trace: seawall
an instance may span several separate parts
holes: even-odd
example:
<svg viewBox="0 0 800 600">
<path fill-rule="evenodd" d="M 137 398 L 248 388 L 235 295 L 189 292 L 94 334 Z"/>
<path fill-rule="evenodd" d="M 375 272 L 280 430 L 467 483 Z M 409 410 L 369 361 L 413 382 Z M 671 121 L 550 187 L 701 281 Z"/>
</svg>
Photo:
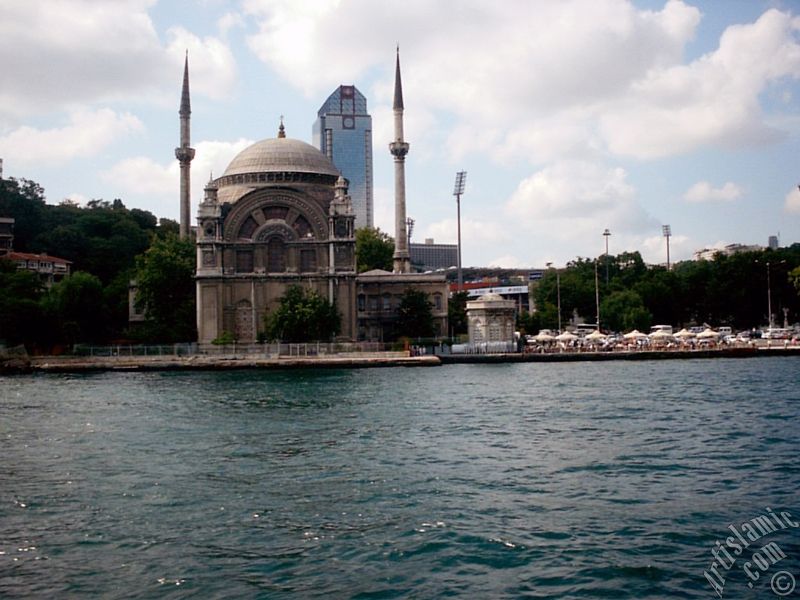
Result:
<svg viewBox="0 0 800 600">
<path fill-rule="evenodd" d="M 404 356 L 400 353 L 376 353 L 363 356 L 267 357 L 193 355 L 184 357 L 176 356 L 55 357 L 49 356 L 10 361 L 0 366 L 0 374 L 39 373 L 78 373 L 112 371 L 216 371 L 242 369 L 327 369 L 436 366 L 452 364 L 478 364 L 544 362 L 679 360 L 724 358 L 748 358 L 770 356 L 800 356 L 800 347 L 778 348 L 744 348 L 697 350 L 536 353 L 522 354 L 475 354 Z"/>
<path fill-rule="evenodd" d="M 312 357 L 259 358 L 228 356 L 151 357 L 136 356 L 130 357 L 32 357 L 27 372 L 59 373 L 74 373 L 108 371 L 184 371 L 195 370 L 214 371 L 238 369 L 287 369 L 310 368 L 361 368 L 427 366 L 440 366 L 441 362 L 438 357 L 432 356 L 409 357 L 393 354 L 386 356 Z"/>
<path fill-rule="evenodd" d="M 800 347 L 778 348 L 768 348 L 743 347 L 725 349 L 650 351 L 574 352 L 533 353 L 521 354 L 466 354 L 441 356 L 442 364 L 489 363 L 512 362 L 516 363 L 531 362 L 629 361 L 705 359 L 718 358 L 749 358 L 767 356 L 800 356 Z"/>
</svg>

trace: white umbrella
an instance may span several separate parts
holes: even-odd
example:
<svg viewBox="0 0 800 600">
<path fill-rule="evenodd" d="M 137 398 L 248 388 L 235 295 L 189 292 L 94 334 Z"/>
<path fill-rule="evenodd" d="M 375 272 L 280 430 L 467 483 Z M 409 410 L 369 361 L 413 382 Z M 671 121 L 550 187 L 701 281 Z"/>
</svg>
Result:
<svg viewBox="0 0 800 600">
<path fill-rule="evenodd" d="M 632 340 L 630 339 L 636 340 L 644 338 L 648 337 L 647 336 L 647 335 L 635 329 L 634 330 L 626 334 L 624 334 L 623 338 L 625 339 Z"/>
<path fill-rule="evenodd" d="M 539 342 L 546 342 L 553 341 L 557 338 L 549 334 L 544 333 L 540 333 L 535 336 L 533 336 L 532 340 Z"/>
<path fill-rule="evenodd" d="M 575 335 L 567 331 L 566 331 L 555 337 L 557 338 L 554 338 L 559 341 L 573 341 L 579 338 Z"/>
<path fill-rule="evenodd" d="M 698 339 L 714 339 L 718 338 L 720 334 L 709 328 L 697 335 Z"/>
<path fill-rule="evenodd" d="M 607 336 L 603 334 L 597 330 L 596 330 L 586 336 L 586 339 L 591 341 L 595 341 L 604 340 Z"/>
<path fill-rule="evenodd" d="M 672 334 L 662 330 L 659 330 L 649 336 L 651 340 L 662 341 L 666 341 L 674 338 Z"/>
<path fill-rule="evenodd" d="M 697 335 L 693 333 L 684 328 L 675 334 L 675 337 L 683 339 L 684 338 L 691 338 L 696 336 Z"/>
</svg>

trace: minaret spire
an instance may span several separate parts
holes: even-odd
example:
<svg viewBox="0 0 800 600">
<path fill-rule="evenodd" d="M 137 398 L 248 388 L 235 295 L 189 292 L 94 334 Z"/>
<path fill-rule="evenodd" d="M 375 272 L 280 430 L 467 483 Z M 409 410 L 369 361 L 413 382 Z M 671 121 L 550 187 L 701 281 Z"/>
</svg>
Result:
<svg viewBox="0 0 800 600">
<path fill-rule="evenodd" d="M 397 48 L 396 64 L 395 83 L 393 107 L 394 110 L 402 110 L 404 109 L 402 93 L 402 88 L 400 67 L 399 58 L 399 44 Z"/>
<path fill-rule="evenodd" d="M 395 172 L 395 249 L 393 257 L 393 272 L 398 273 L 410 273 L 410 259 L 407 234 L 404 161 L 410 145 L 404 141 L 403 124 L 403 103 L 399 56 L 399 44 L 397 50 L 393 109 L 394 117 L 394 141 L 389 144 L 390 153 L 394 156 Z"/>
<path fill-rule="evenodd" d="M 188 55 L 187 49 L 185 61 L 181 99 L 179 111 L 180 123 L 180 146 L 175 149 L 175 155 L 180 164 L 180 238 L 188 238 L 190 231 L 190 164 L 195 155 L 195 149 L 190 147 L 190 118 L 191 112 L 189 86 Z"/>
</svg>

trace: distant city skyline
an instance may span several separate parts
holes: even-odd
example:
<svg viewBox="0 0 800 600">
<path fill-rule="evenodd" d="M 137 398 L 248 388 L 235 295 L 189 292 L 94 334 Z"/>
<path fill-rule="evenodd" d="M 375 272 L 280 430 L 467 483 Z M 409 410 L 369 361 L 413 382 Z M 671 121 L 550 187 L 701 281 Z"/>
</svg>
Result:
<svg viewBox="0 0 800 600">
<path fill-rule="evenodd" d="M 346 0 L 334 3 L 217 0 L 198 4 L 190 11 L 175 1 L 133 0 L 123 3 L 41 0 L 35 3 L 0 1 L 0 51 L 6 57 L 0 101 L 0 151 L 5 177 L 30 178 L 43 186 L 49 203 L 121 198 L 126 205 L 178 220 L 179 166 L 172 153 L 179 141 L 178 120 L 183 61 L 188 48 L 192 93 L 192 223 L 207 180 L 222 173 L 233 156 L 256 140 L 274 137 L 282 114 L 288 136 L 308 142 L 318 108 L 338 85 L 354 83 L 369 101 L 374 159 L 374 225 L 393 235 L 392 111 L 393 61 L 397 41 L 402 53 L 406 140 L 412 145 L 406 163 L 407 215 L 415 220 L 415 238 L 456 243 L 456 206 L 451 193 L 454 174 L 463 169 L 471 174 L 462 200 L 463 266 L 539 267 L 604 254 L 607 228 L 610 254 L 638 250 L 650 264 L 667 260 L 661 225 L 671 225 L 670 261 L 690 260 L 694 251 L 737 244 L 766 246 L 779 233 L 782 247 L 800 240 L 800 5 L 787 0 L 715 1 L 647 0 L 511 0 L 497 5 L 477 2 L 375 5 Z"/>
</svg>

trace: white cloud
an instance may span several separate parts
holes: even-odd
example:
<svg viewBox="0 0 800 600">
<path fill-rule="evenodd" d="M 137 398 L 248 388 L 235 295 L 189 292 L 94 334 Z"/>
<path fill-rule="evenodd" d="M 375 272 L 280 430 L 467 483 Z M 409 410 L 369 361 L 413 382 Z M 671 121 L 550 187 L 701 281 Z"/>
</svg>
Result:
<svg viewBox="0 0 800 600">
<path fill-rule="evenodd" d="M 528 268 L 532 266 L 524 262 L 514 255 L 504 255 L 490 260 L 488 264 L 489 267 L 513 269 L 519 269 Z"/>
<path fill-rule="evenodd" d="M 171 38 L 171 42 L 165 51 L 170 57 L 179 56 L 188 49 L 190 70 L 190 86 L 192 93 L 198 92 L 215 99 L 220 99 L 228 97 L 236 81 L 236 63 L 229 47 L 219 39 L 212 37 L 201 38 L 181 27 L 170 28 L 168 33 Z M 176 83 L 173 78 L 172 86 L 174 89 Z"/>
<path fill-rule="evenodd" d="M 775 139 L 781 134 L 766 124 L 759 101 L 759 94 L 771 83 L 786 77 L 800 78 L 800 46 L 794 36 L 800 27 L 800 22 L 787 14 L 770 9 L 753 24 L 729 27 L 722 36 L 718 49 L 687 65 L 676 65 L 650 71 L 645 78 L 631 82 L 625 99 L 607 110 L 600 120 L 601 128 L 612 152 L 647 159 L 683 153 L 704 145 L 731 147 L 764 143 Z"/>
<path fill-rule="evenodd" d="M 99 2 L 95 0 L 37 0 L 37 2 L 3 2 L 0 6 L 0 56 L 8 57 L 3 62 L 3 84 L 0 90 L 0 125 L 10 126 L 24 116 L 59 109 L 73 109 L 95 103 L 107 103 L 120 100 L 129 101 L 132 96 L 145 101 L 159 100 L 166 96 L 174 98 L 176 82 L 180 77 L 185 48 L 190 48 L 190 61 L 197 54 L 197 73 L 204 75 L 197 83 L 197 91 L 217 97 L 226 93 L 235 77 L 235 67 L 230 51 L 224 43 L 212 37 L 200 39 L 178 27 L 167 32 L 171 42 L 167 47 L 160 40 L 148 11 L 156 0 L 116 0 L 112 2 Z"/>
<path fill-rule="evenodd" d="M 73 113 L 70 117 L 70 123 L 63 127 L 44 130 L 26 126 L 20 127 L 0 138 L 0 155 L 11 158 L 21 164 L 60 164 L 76 158 L 97 155 L 110 145 L 124 137 L 143 129 L 142 121 L 129 113 L 118 114 L 109 109 L 101 109 L 94 112 L 82 111 Z"/>
<path fill-rule="evenodd" d="M 786 195 L 785 199 L 784 208 L 787 213 L 796 214 L 800 214 L 800 189 L 794 188 Z"/>
<path fill-rule="evenodd" d="M 666 264 L 667 260 L 667 246 L 666 237 L 655 235 L 642 238 L 639 240 L 637 245 L 644 260 L 650 264 Z M 697 245 L 686 235 L 674 235 L 669 238 L 670 263 L 673 264 L 680 261 L 691 259 L 693 253 Z"/>
<path fill-rule="evenodd" d="M 700 181 L 691 186 L 684 195 L 683 198 L 688 202 L 699 203 L 713 201 L 731 201 L 740 198 L 743 192 L 741 188 L 732 182 L 726 182 L 722 187 L 714 188 L 708 181 Z"/>
<path fill-rule="evenodd" d="M 376 186 L 373 191 L 373 225 L 377 228 L 393 237 L 395 236 L 394 203 L 394 193 L 393 189 L 380 186 Z"/>
<path fill-rule="evenodd" d="M 393 82 L 393 47 L 386 40 L 400 41 L 406 103 L 409 115 L 426 108 L 424 136 L 430 139 L 431 131 L 447 125 L 437 152 L 457 159 L 473 152 L 487 152 L 502 164 L 516 159 L 536 164 L 557 160 L 594 157 L 606 152 L 646 159 L 683 153 L 708 145 L 740 146 L 774 140 L 779 132 L 760 108 L 759 96 L 769 84 L 800 75 L 800 47 L 795 36 L 799 23 L 787 14 L 770 9 L 755 23 L 730 27 L 723 35 L 718 49 L 688 64 L 682 58 L 701 21 L 701 11 L 680 0 L 668 0 L 660 11 L 639 9 L 629 0 L 507 0 L 499 4 L 465 0 L 455 5 L 418 0 L 389 4 L 358 0 L 325 0 L 312 4 L 281 0 L 246 0 L 242 12 L 257 23 L 258 32 L 246 38 L 252 51 L 286 80 L 309 96 L 322 94 L 343 81 L 358 81 L 379 72 L 383 75 L 371 90 L 376 132 L 390 126 L 374 115 L 387 116 Z"/>
<path fill-rule="evenodd" d="M 228 12 L 218 19 L 217 24 L 220 37 L 226 39 L 231 29 L 244 27 L 244 20 L 241 14 L 232 12 Z"/>
<path fill-rule="evenodd" d="M 490 220 L 484 220 L 466 219 L 462 217 L 461 224 L 462 241 L 468 240 L 471 245 L 477 244 L 487 246 L 491 246 L 504 240 L 505 236 L 503 227 L 499 224 Z M 418 240 L 432 237 L 437 243 L 452 244 L 457 243 L 458 234 L 457 219 L 445 219 L 428 225 L 423 231 L 421 235 L 414 237 Z"/>
<path fill-rule="evenodd" d="M 175 159 L 165 163 L 159 163 L 147 157 L 140 156 L 122 160 L 100 175 L 103 180 L 114 186 L 114 194 L 126 199 L 126 204 L 149 210 L 155 214 L 174 219 L 179 218 L 179 164 Z M 193 221 L 197 207 L 203 196 L 203 190 L 211 175 L 219 177 L 233 158 L 240 152 L 253 143 L 253 140 L 239 139 L 234 142 L 202 141 L 196 144 L 196 155 L 191 164 L 191 186 L 192 204 L 191 213 Z"/>
<path fill-rule="evenodd" d="M 602 230 L 607 223 L 614 223 L 617 228 L 628 229 L 640 227 L 650 220 L 636 200 L 634 187 L 627 181 L 627 172 L 621 168 L 605 168 L 593 163 L 578 161 L 565 161 L 551 165 L 522 180 L 506 204 L 506 210 L 509 215 L 527 222 L 535 229 L 549 228 L 555 223 L 568 226 L 572 230 L 581 230 L 586 226 Z"/>
</svg>

